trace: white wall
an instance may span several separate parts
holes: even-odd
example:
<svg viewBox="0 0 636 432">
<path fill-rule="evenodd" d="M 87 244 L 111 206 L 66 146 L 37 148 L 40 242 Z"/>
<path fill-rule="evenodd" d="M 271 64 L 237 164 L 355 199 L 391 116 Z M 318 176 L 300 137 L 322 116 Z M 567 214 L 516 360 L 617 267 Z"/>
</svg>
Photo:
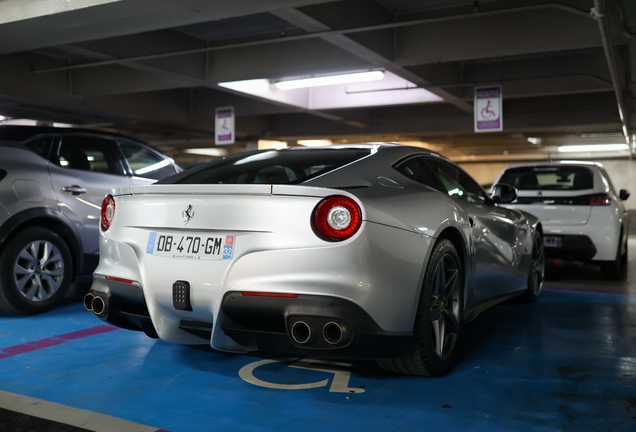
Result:
<svg viewBox="0 0 636 432">
<path fill-rule="evenodd" d="M 619 160 L 608 160 L 600 161 L 606 169 L 617 192 L 621 189 L 627 189 L 631 194 L 630 198 L 624 202 L 629 210 L 636 209 L 636 160 L 621 159 Z M 478 181 L 481 185 L 493 183 L 504 168 L 511 165 L 517 164 L 519 162 L 485 162 L 483 163 L 460 163 L 459 165 Z"/>
</svg>

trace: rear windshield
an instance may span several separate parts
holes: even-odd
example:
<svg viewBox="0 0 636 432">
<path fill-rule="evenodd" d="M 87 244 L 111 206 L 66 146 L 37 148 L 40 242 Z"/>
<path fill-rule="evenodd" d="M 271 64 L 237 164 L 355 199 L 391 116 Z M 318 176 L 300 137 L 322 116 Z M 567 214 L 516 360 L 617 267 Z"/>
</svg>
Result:
<svg viewBox="0 0 636 432">
<path fill-rule="evenodd" d="M 507 169 L 499 181 L 499 183 L 510 184 L 519 190 L 580 190 L 593 188 L 593 174 L 588 168 L 577 166 L 541 166 L 537 167 L 523 167 Z"/>
<path fill-rule="evenodd" d="M 242 153 L 234 155 L 188 170 L 157 183 L 163 184 L 169 183 L 182 184 L 299 184 L 352 162 L 370 154 L 370 150 L 366 149 L 300 149 L 298 150 L 278 150 Z"/>
</svg>

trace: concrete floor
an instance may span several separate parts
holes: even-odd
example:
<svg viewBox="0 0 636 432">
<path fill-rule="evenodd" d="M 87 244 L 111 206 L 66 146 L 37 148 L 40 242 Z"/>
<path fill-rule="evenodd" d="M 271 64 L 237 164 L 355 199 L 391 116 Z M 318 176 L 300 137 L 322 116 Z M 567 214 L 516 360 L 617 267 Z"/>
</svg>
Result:
<svg viewBox="0 0 636 432">
<path fill-rule="evenodd" d="M 167 431 L 176 432 L 221 431 L 384 431 L 388 430 L 417 431 L 440 427 L 445 430 L 522 431 L 636 431 L 636 238 L 630 238 L 630 259 L 625 280 L 610 283 L 603 281 L 597 268 L 575 263 L 548 262 L 545 290 L 536 304 L 502 304 L 488 311 L 466 326 L 462 361 L 452 373 L 438 380 L 394 375 L 378 369 L 372 362 L 318 363 L 298 358 L 275 361 L 249 356 L 224 354 L 207 349 L 181 346 L 148 339 L 145 335 L 105 325 L 82 307 L 80 299 L 87 286 L 78 285 L 65 305 L 38 317 L 15 316 L 0 312 L 0 431 L 111 431 L 124 432 Z"/>
</svg>

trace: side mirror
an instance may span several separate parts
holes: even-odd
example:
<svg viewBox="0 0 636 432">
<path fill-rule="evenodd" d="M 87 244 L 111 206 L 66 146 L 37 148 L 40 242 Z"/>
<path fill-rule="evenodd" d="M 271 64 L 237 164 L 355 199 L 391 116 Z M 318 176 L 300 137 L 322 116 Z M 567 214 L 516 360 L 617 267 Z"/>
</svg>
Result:
<svg viewBox="0 0 636 432">
<path fill-rule="evenodd" d="M 630 195 L 630 192 L 624 189 L 621 189 L 619 193 L 619 196 L 622 201 L 623 199 L 623 201 L 628 199 Z"/>
<path fill-rule="evenodd" d="M 504 204 L 514 202 L 517 198 L 517 189 L 512 186 L 505 184 L 498 183 L 492 186 L 491 191 L 491 197 L 494 202 Z"/>
</svg>

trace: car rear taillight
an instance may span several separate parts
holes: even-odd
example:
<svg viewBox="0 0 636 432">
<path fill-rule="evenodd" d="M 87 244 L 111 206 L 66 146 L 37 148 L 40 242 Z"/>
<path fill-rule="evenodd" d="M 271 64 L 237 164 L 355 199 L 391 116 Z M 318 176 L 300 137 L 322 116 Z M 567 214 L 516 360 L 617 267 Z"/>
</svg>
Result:
<svg viewBox="0 0 636 432">
<path fill-rule="evenodd" d="M 324 240 L 333 241 L 339 241 L 347 239 L 351 237 L 356 233 L 360 226 L 362 221 L 361 212 L 356 202 L 349 198 L 344 196 L 333 196 L 325 199 L 318 204 L 313 213 L 313 221 L 312 225 L 316 234 Z"/>
<path fill-rule="evenodd" d="M 611 198 L 606 194 L 595 194 L 590 196 L 590 200 L 589 204 L 592 205 L 597 205 L 606 206 L 610 204 L 611 202 Z"/>
<path fill-rule="evenodd" d="M 0 169 L 0 180 L 1 180 L 7 175 L 7 171 L 2 169 Z"/>
<path fill-rule="evenodd" d="M 114 199 L 111 195 L 107 195 L 104 199 L 102 203 L 101 212 L 101 223 L 100 223 L 102 231 L 107 231 L 110 227 L 114 217 L 115 211 L 115 204 Z"/>
</svg>

